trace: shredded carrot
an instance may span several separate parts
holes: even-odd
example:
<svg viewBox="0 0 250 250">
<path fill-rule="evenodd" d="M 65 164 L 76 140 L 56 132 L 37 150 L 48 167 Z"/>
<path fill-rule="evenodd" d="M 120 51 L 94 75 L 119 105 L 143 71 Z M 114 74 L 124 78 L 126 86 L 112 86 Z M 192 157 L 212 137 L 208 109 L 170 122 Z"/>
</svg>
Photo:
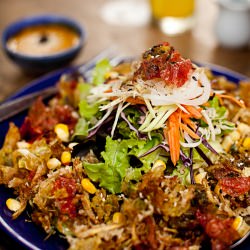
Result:
<svg viewBox="0 0 250 250">
<path fill-rule="evenodd" d="M 142 99 L 138 97 L 132 98 L 134 97 L 128 97 L 125 101 L 133 105 L 140 104 L 145 104 L 145 101 Z M 111 101 L 112 99 L 112 101 L 117 99 L 119 97 L 113 96 L 109 98 Z M 111 91 L 106 91 L 106 93 L 109 93 L 113 91 Z"/>
<path fill-rule="evenodd" d="M 182 106 L 193 116 L 191 117 L 193 117 L 197 119 L 201 119 L 202 117 L 202 113 L 201 115 L 202 108 L 197 108 L 193 106 L 185 105 Z"/>
<path fill-rule="evenodd" d="M 219 99 L 220 101 L 220 98 L 228 99 L 234 102 L 242 108 L 246 108 L 245 104 L 244 104 L 243 100 L 239 100 L 234 97 L 235 96 L 220 94 L 216 94 L 216 95 Z"/>
<path fill-rule="evenodd" d="M 109 90 L 108 88 L 105 92 L 104 90 L 104 93 L 112 93 L 113 91 L 111 87 Z M 115 96 L 111 96 L 109 99 L 112 101 L 117 99 L 117 97 Z"/>
<path fill-rule="evenodd" d="M 112 93 L 113 89 L 112 91 L 112 88 L 109 89 L 103 92 L 106 93 Z"/>
<path fill-rule="evenodd" d="M 138 97 L 128 97 L 126 100 L 126 102 L 136 105 L 137 104 L 145 104 L 145 101 L 142 99 Z"/>
<path fill-rule="evenodd" d="M 210 103 L 208 102 L 205 103 L 201 105 L 205 107 L 210 107 Z"/>
<path fill-rule="evenodd" d="M 223 106 L 224 104 L 224 102 L 222 98 L 220 97 L 222 96 L 216 95 L 218 98 L 220 105 Z"/>
<path fill-rule="evenodd" d="M 190 117 L 189 115 L 185 113 L 181 113 L 181 120 L 190 127 L 194 130 L 198 129 L 197 128 L 196 124 L 191 120 L 190 121 Z"/>
<path fill-rule="evenodd" d="M 180 125 L 181 129 L 182 129 L 190 135 L 190 137 L 192 137 L 194 139 L 200 139 L 200 137 L 192 130 L 186 125 L 181 123 Z"/>
<path fill-rule="evenodd" d="M 170 115 L 170 116 L 167 121 L 167 126 L 164 130 L 164 134 L 165 138 L 167 138 L 170 151 L 170 156 L 173 163 L 175 166 L 180 156 L 180 134 L 179 127 L 180 129 L 179 112 L 177 111 Z"/>
</svg>

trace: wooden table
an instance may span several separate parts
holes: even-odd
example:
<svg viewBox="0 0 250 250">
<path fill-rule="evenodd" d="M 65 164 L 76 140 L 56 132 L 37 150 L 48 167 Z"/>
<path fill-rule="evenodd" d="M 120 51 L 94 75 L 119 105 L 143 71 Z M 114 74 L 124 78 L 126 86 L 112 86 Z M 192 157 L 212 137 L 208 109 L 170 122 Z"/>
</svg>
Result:
<svg viewBox="0 0 250 250">
<path fill-rule="evenodd" d="M 0 0 L 0 31 L 2 32 L 4 28 L 12 22 L 27 16 L 48 13 L 53 13 L 67 16 L 74 19 L 86 27 L 88 36 L 86 45 L 77 58 L 73 62 L 73 64 L 79 64 L 89 59 L 101 50 L 110 46 L 115 46 L 119 54 L 126 55 L 140 55 L 146 48 L 163 41 L 168 41 L 186 57 L 199 62 L 206 62 L 218 64 L 239 72 L 250 77 L 250 52 L 249 48 L 237 50 L 233 50 L 222 48 L 218 45 L 214 33 L 214 28 L 218 12 L 218 8 L 212 1 L 200 0 L 197 1 L 196 25 L 192 31 L 176 37 L 169 37 L 161 33 L 157 28 L 150 24 L 143 27 L 130 27 L 112 26 L 105 23 L 101 17 L 100 12 L 101 7 L 108 0 L 44 0 L 40 1 L 22 0 Z M 4 55 L 3 50 L 0 50 L 0 100 L 3 100 L 17 90 L 21 88 L 35 77 L 26 75 Z M 1 234 L 0 249 L 17 249 L 12 243 Z"/>
</svg>

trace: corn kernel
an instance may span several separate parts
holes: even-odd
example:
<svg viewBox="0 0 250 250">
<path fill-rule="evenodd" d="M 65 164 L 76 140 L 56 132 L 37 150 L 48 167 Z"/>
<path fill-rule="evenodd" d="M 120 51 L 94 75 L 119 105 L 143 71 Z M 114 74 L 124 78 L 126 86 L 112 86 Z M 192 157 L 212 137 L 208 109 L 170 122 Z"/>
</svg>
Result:
<svg viewBox="0 0 250 250">
<path fill-rule="evenodd" d="M 120 224 L 124 223 L 125 219 L 123 214 L 120 212 L 115 212 L 113 215 L 112 221 L 114 222 L 112 223 Z"/>
<path fill-rule="evenodd" d="M 234 220 L 232 226 L 235 230 L 238 230 L 242 223 L 242 219 L 243 220 L 241 216 L 237 216 Z"/>
<path fill-rule="evenodd" d="M 14 212 L 15 212 L 21 208 L 21 204 L 18 200 L 11 198 L 10 198 L 6 200 L 6 205 L 8 209 Z"/>
<path fill-rule="evenodd" d="M 17 143 L 17 147 L 20 149 L 26 149 L 30 148 L 30 143 L 29 143 L 25 141 L 20 141 L 18 142 Z"/>
<path fill-rule="evenodd" d="M 118 77 L 119 73 L 114 71 L 110 71 L 106 73 L 105 72 L 104 78 L 105 76 L 105 79 Z"/>
<path fill-rule="evenodd" d="M 83 178 L 81 182 L 82 187 L 88 192 L 91 194 L 94 194 L 96 192 L 96 188 L 92 182 L 87 178 Z"/>
<path fill-rule="evenodd" d="M 56 125 L 54 129 L 54 130 L 58 137 L 60 139 L 64 142 L 67 142 L 69 139 L 69 129 L 67 125 L 62 123 L 60 123 Z"/>
<path fill-rule="evenodd" d="M 61 166 L 61 162 L 56 158 L 50 158 L 47 162 L 47 167 L 50 169 L 55 169 Z"/>
<path fill-rule="evenodd" d="M 234 220 L 232 226 L 239 234 L 242 237 L 246 235 L 250 230 L 250 227 L 241 216 L 237 216 Z"/>
<path fill-rule="evenodd" d="M 192 245 L 194 246 L 190 246 L 189 245 L 188 250 L 200 250 L 200 245 Z"/>
<path fill-rule="evenodd" d="M 161 167 L 163 171 L 166 169 L 166 164 L 161 160 L 157 160 L 153 165 L 152 170 L 157 169 L 155 168 Z"/>
<path fill-rule="evenodd" d="M 194 176 L 194 178 L 195 182 L 199 184 L 202 184 L 203 179 L 206 178 L 206 172 L 201 172 L 197 174 Z"/>
<path fill-rule="evenodd" d="M 61 155 L 61 161 L 63 164 L 67 164 L 71 162 L 71 153 L 67 151 L 64 151 Z"/>
<path fill-rule="evenodd" d="M 250 149 L 250 137 L 248 137 L 244 139 L 243 143 L 243 147 L 247 149 Z"/>
</svg>

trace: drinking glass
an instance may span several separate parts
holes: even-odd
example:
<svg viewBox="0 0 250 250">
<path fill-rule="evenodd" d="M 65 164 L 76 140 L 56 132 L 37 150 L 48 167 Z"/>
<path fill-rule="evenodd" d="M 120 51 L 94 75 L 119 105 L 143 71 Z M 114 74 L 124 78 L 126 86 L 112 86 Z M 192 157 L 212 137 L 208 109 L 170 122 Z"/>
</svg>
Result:
<svg viewBox="0 0 250 250">
<path fill-rule="evenodd" d="M 194 24 L 194 16 L 195 4 L 195 0 L 150 0 L 151 11 L 153 20 L 153 22 L 157 24 L 162 31 L 163 32 L 168 35 L 176 35 L 184 32 L 192 28 Z"/>
</svg>

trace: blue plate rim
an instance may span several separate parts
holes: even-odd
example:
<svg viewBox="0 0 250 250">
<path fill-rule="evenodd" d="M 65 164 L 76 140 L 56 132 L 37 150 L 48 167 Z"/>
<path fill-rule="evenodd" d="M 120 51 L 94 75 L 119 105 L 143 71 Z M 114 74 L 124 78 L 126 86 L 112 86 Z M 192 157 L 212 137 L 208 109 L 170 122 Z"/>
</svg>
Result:
<svg viewBox="0 0 250 250">
<path fill-rule="evenodd" d="M 219 65 L 207 62 L 203 62 L 195 61 L 196 64 L 203 67 L 210 69 L 214 72 L 217 73 L 223 72 L 224 75 L 226 72 L 226 75 L 235 78 L 237 78 L 238 81 L 244 80 L 245 81 L 250 81 L 250 75 L 249 77 L 241 73 L 239 73 L 234 70 L 228 68 L 224 66 Z"/>
<path fill-rule="evenodd" d="M 63 68 L 52 72 L 34 80 L 30 82 L 25 86 L 16 91 L 16 92 L 8 97 L 5 101 L 11 100 L 32 92 L 36 91 L 36 89 L 41 90 L 46 87 L 50 86 L 54 86 L 57 82 L 51 82 L 44 86 L 43 85 L 44 82 L 56 79 L 59 79 L 62 74 L 72 72 L 70 71 L 77 69 L 82 65 L 68 68 Z M 0 215 L 0 229 L 4 231 L 8 235 L 22 246 L 29 249 L 34 250 L 44 249 L 41 246 L 31 242 L 26 238 L 17 233 L 14 228 L 13 228 L 8 224 L 6 222 L 3 215 Z M 225 67 L 210 63 L 206 63 L 194 62 L 198 65 L 203 67 L 208 68 L 217 75 L 221 75 L 232 79 L 236 84 L 240 81 L 244 80 L 248 81 L 249 77 L 234 71 Z M 4 185 L 0 185 L 0 187 Z M 0 192 L 1 194 L 1 189 Z"/>
</svg>

